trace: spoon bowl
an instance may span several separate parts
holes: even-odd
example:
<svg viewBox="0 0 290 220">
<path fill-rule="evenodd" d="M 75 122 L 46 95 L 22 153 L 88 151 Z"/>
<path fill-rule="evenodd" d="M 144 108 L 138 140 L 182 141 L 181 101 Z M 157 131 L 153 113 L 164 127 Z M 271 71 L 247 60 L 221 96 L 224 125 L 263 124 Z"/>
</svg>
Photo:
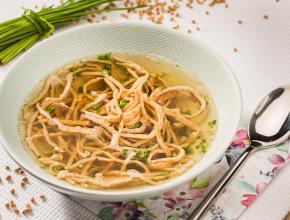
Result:
<svg viewBox="0 0 290 220">
<path fill-rule="evenodd" d="M 199 220 L 202 216 L 208 209 L 211 205 L 213 201 L 223 189 L 245 161 L 246 161 L 251 152 L 259 150 L 266 148 L 273 147 L 286 141 L 290 135 L 290 85 L 285 85 L 274 90 L 267 95 L 260 103 L 257 107 L 251 118 L 249 125 L 249 135 L 251 142 L 251 146 L 246 149 L 237 160 L 233 165 L 213 188 L 195 210 L 189 217 L 188 219 L 193 220 Z"/>
</svg>

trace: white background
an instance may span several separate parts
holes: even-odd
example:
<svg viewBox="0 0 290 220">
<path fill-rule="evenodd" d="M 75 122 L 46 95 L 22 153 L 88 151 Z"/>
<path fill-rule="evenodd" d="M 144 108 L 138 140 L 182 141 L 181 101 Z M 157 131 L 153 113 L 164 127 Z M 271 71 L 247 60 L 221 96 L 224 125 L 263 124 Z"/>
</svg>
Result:
<svg viewBox="0 0 290 220">
<path fill-rule="evenodd" d="M 247 119 L 261 98 L 267 93 L 276 87 L 286 83 L 290 84 L 290 0 L 280 0 L 278 4 L 275 0 L 230 0 L 228 9 L 223 6 L 219 6 L 212 8 L 201 6 L 195 7 L 194 11 L 184 10 L 179 22 L 182 28 L 178 31 L 186 32 L 188 28 L 192 28 L 191 19 L 196 18 L 201 31 L 193 31 L 192 35 L 199 38 L 204 41 L 219 52 L 231 66 L 235 73 L 240 83 L 244 102 L 244 126 L 246 123 Z M 48 5 L 58 2 L 54 0 L 8 0 L 1 0 L 0 11 L 0 22 L 18 16 L 23 12 L 21 6 L 34 9 L 37 3 L 39 7 L 44 4 Z M 283 196 L 281 184 L 276 183 L 276 191 L 271 193 L 275 194 L 275 198 Z M 0 65 L 0 84 L 10 65 L 2 67 Z M 283 206 L 278 199 L 273 203 L 264 205 L 268 205 L 270 210 L 275 210 L 275 205 Z M 290 186 L 285 181 L 290 172 L 284 172 L 283 188 Z M 255 219 L 252 214 L 248 214 L 246 219 Z M 109 20 L 121 19 L 114 15 Z M 264 15 L 270 16 L 268 20 L 263 19 Z M 233 48 L 238 48 L 238 53 L 233 52 Z M 206 15 L 204 11 L 209 11 L 211 15 Z M 244 24 L 237 24 L 240 19 Z M 172 27 L 172 24 L 167 23 L 166 26 Z M 138 18 L 134 17 L 130 20 L 135 20 Z M 268 200 L 272 197 L 270 192 Z M 254 209 L 252 213 L 258 213 Z M 285 201 L 290 203 L 290 199 Z M 285 188 L 284 193 L 288 192 Z"/>
</svg>

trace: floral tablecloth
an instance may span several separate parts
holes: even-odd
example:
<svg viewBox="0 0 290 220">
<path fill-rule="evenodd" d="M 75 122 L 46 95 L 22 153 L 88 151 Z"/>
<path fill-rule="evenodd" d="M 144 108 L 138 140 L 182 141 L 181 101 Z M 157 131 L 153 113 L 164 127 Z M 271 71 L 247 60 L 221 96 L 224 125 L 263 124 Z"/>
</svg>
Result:
<svg viewBox="0 0 290 220">
<path fill-rule="evenodd" d="M 202 199 L 215 184 L 223 175 L 229 167 L 239 156 L 250 143 L 246 130 L 240 129 L 236 134 L 234 139 L 223 157 L 213 165 L 204 173 L 189 182 L 161 195 L 141 200 L 126 202 L 104 203 L 73 199 L 78 203 L 96 214 L 101 220 L 129 220 L 142 219 L 147 220 L 151 219 L 170 220 L 186 219 Z M 256 198 L 279 171 L 290 157 L 289 143 L 287 142 L 272 149 L 268 149 L 254 153 L 251 157 L 237 174 L 233 180 L 217 199 L 208 212 L 203 219 L 223 220 L 228 219 L 237 219 L 243 212 Z"/>
</svg>

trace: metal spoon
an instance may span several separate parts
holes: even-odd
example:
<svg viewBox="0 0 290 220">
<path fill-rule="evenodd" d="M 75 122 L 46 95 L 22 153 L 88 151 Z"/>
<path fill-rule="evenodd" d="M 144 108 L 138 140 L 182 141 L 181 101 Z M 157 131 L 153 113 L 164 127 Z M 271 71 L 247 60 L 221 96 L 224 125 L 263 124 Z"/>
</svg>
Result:
<svg viewBox="0 0 290 220">
<path fill-rule="evenodd" d="M 250 121 L 249 126 L 249 136 L 252 142 L 251 146 L 246 149 L 233 165 L 213 188 L 203 200 L 189 217 L 188 220 L 197 220 L 201 219 L 202 215 L 206 212 L 214 200 L 227 184 L 250 154 L 251 152 L 266 148 L 273 147 L 287 140 L 290 135 L 290 85 L 286 85 L 276 89 L 269 93 L 260 103 L 257 107 Z"/>
</svg>

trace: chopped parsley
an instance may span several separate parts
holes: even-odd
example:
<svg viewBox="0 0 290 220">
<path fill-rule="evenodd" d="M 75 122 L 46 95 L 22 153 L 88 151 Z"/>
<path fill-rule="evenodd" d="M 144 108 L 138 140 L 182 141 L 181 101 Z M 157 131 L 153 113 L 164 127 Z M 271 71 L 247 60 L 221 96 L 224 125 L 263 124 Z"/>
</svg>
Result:
<svg viewBox="0 0 290 220">
<path fill-rule="evenodd" d="M 122 153 L 126 158 L 128 155 L 128 149 L 123 149 L 122 152 Z"/>
<path fill-rule="evenodd" d="M 141 122 L 139 122 L 135 123 L 132 127 L 133 128 L 140 128 L 142 124 Z"/>
<path fill-rule="evenodd" d="M 78 93 L 83 93 L 83 86 L 79 86 L 78 89 Z"/>
<path fill-rule="evenodd" d="M 192 146 L 191 145 L 187 145 L 184 149 L 185 150 L 185 154 L 188 155 L 192 154 L 193 152 Z"/>
<path fill-rule="evenodd" d="M 91 108 L 92 109 L 97 111 L 101 106 L 101 104 L 100 103 L 96 103 L 92 105 Z"/>
<path fill-rule="evenodd" d="M 196 149 L 200 150 L 202 153 L 206 153 L 208 144 L 207 143 L 205 139 L 202 139 L 200 143 L 196 146 Z"/>
<path fill-rule="evenodd" d="M 111 66 L 107 64 L 105 64 L 102 69 L 102 74 L 106 76 L 108 76 L 110 73 Z"/>
<path fill-rule="evenodd" d="M 136 153 L 137 157 L 141 159 L 142 160 L 146 161 L 149 156 L 149 151 L 145 149 L 142 149 L 140 150 Z"/>
<path fill-rule="evenodd" d="M 183 110 L 180 112 L 184 115 L 191 115 L 191 112 L 188 108 L 187 110 Z"/>
<path fill-rule="evenodd" d="M 170 173 L 167 171 L 163 171 L 161 174 L 162 176 L 169 177 Z"/>
<path fill-rule="evenodd" d="M 98 60 L 110 60 L 111 59 L 111 55 L 113 54 L 110 53 L 106 53 L 98 55 L 97 59 L 98 57 Z"/>
<path fill-rule="evenodd" d="M 208 121 L 208 125 L 210 128 L 214 128 L 216 126 L 217 120 L 210 120 L 212 121 Z"/>
<path fill-rule="evenodd" d="M 180 136 L 186 136 L 188 132 L 188 131 L 187 127 L 183 127 L 179 129 L 178 128 L 177 134 Z"/>
<path fill-rule="evenodd" d="M 52 166 L 54 167 L 52 168 L 55 173 L 56 173 L 64 169 L 65 168 L 61 165 L 54 165 L 56 166 Z"/>
<path fill-rule="evenodd" d="M 48 111 L 46 112 L 51 113 L 54 109 L 55 108 L 51 106 L 47 106 L 45 109 L 45 111 Z"/>
<path fill-rule="evenodd" d="M 204 95 L 204 97 L 203 97 L 206 103 L 207 106 L 209 103 L 209 96 L 208 95 Z"/>
<path fill-rule="evenodd" d="M 123 100 L 119 100 L 118 103 L 118 104 L 121 110 L 122 109 L 123 110 L 128 103 L 128 101 L 121 99 Z"/>
</svg>

